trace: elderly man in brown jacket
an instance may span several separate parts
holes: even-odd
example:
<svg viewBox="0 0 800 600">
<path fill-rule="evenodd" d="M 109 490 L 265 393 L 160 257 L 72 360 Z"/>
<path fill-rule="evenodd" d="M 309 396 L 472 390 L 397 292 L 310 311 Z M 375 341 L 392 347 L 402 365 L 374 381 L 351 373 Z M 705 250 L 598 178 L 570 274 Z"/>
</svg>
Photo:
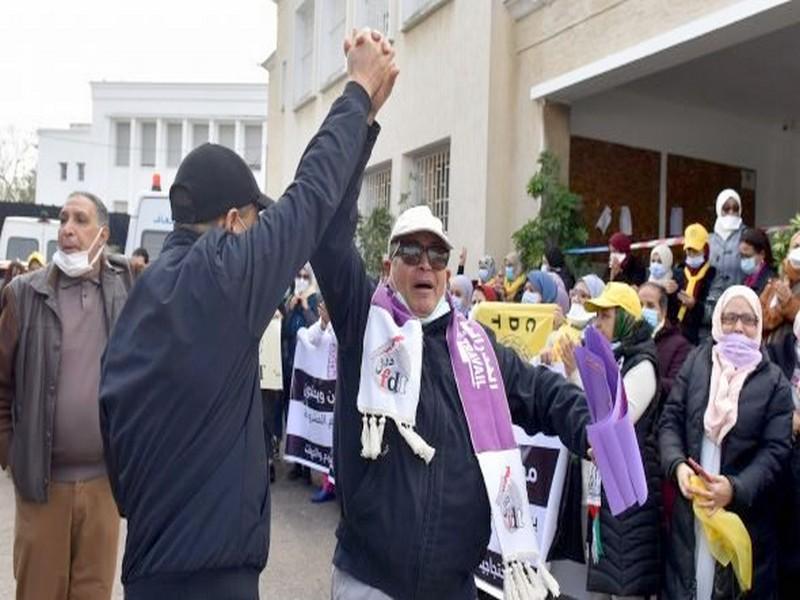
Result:
<svg viewBox="0 0 800 600">
<path fill-rule="evenodd" d="M 119 517 L 106 474 L 100 430 L 98 393 L 101 358 L 111 329 L 122 308 L 132 281 L 127 263 L 110 260 L 103 251 L 109 235 L 108 212 L 100 199 L 84 191 L 71 194 L 61 211 L 57 251 L 49 267 L 14 279 L 3 291 L 4 309 L 0 315 L 0 465 L 11 468 L 16 492 L 14 563 L 18 600 L 108 600 L 112 593 L 119 533 Z"/>
</svg>

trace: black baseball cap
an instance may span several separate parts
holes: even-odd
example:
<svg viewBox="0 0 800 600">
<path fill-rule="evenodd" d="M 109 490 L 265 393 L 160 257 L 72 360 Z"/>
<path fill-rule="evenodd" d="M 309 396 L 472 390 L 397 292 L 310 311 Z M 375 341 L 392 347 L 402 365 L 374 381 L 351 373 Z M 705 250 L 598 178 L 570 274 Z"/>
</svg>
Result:
<svg viewBox="0 0 800 600">
<path fill-rule="evenodd" d="M 274 202 L 261 192 L 250 168 L 241 157 L 229 148 L 217 144 L 205 143 L 190 152 L 180 164 L 174 182 L 170 188 L 169 195 L 173 220 L 178 223 L 192 224 L 209 222 L 222 215 L 232 208 L 239 208 L 253 203 L 260 209 L 268 207 Z"/>
</svg>

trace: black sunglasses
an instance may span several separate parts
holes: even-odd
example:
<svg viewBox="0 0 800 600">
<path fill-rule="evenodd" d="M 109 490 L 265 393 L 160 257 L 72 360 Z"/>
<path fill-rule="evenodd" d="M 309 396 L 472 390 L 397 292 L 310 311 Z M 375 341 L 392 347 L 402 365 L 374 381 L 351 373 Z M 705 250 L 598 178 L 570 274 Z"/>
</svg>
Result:
<svg viewBox="0 0 800 600">
<path fill-rule="evenodd" d="M 422 261 L 423 254 L 427 255 L 428 262 L 433 270 L 439 271 L 446 268 L 450 257 L 450 250 L 443 246 L 439 245 L 424 247 L 417 242 L 401 242 L 397 247 L 391 258 L 399 257 L 407 266 L 418 266 Z"/>
</svg>

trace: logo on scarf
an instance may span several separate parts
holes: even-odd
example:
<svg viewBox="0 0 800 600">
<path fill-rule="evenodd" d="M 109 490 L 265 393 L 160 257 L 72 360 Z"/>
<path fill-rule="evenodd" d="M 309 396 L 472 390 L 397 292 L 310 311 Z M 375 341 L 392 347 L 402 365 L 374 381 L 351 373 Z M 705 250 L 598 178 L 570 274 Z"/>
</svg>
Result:
<svg viewBox="0 0 800 600">
<path fill-rule="evenodd" d="M 506 466 L 504 474 L 501 477 L 499 491 L 495 501 L 503 518 L 503 521 L 508 531 L 512 531 L 525 527 L 523 508 L 523 498 L 517 485 L 512 479 L 510 466 Z"/>
<path fill-rule="evenodd" d="M 372 353 L 371 358 L 374 364 L 374 373 L 379 387 L 384 390 L 396 394 L 406 394 L 411 368 L 411 362 L 408 352 L 402 343 L 405 339 L 401 334 L 392 338 Z"/>
</svg>

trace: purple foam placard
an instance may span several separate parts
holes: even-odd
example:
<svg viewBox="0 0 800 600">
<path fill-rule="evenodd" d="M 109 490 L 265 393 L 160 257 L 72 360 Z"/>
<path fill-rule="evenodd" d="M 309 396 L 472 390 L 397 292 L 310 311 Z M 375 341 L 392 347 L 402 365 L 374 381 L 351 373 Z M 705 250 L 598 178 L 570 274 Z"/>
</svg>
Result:
<svg viewBox="0 0 800 600">
<path fill-rule="evenodd" d="M 613 399 L 616 395 L 619 377 L 619 367 L 610 344 L 603 334 L 593 326 L 589 326 L 585 332 L 584 341 L 586 348 L 595 354 L 604 363 L 609 389 Z"/>
<path fill-rule="evenodd" d="M 612 396 L 607 381 L 606 370 L 600 358 L 588 349 L 580 347 L 575 350 L 576 364 L 581 376 L 588 407 L 592 418 L 592 422 L 596 423 L 603 420 L 610 414 L 612 407 Z"/>
</svg>

